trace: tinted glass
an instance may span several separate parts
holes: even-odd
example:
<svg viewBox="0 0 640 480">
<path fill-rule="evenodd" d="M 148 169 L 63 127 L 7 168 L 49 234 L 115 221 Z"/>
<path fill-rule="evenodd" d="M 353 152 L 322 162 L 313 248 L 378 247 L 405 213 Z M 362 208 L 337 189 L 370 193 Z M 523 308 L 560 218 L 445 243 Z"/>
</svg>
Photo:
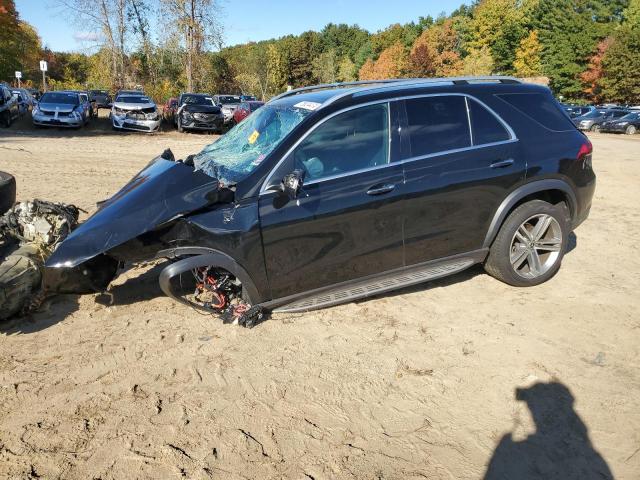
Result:
<svg viewBox="0 0 640 480">
<path fill-rule="evenodd" d="M 219 103 L 224 105 L 225 104 L 237 104 L 241 102 L 241 100 L 239 96 L 219 96 L 218 99 Z"/>
<path fill-rule="evenodd" d="M 479 145 L 509 140 L 511 138 L 509 133 L 499 120 L 483 106 L 476 101 L 468 98 L 468 104 L 473 136 L 473 145 Z"/>
<path fill-rule="evenodd" d="M 148 103 L 152 103 L 150 99 L 148 97 L 144 96 L 140 96 L 120 95 L 116 100 L 117 102 L 126 103 L 144 104 Z"/>
<path fill-rule="evenodd" d="M 79 105 L 79 98 L 78 94 L 70 93 L 64 93 L 48 92 L 43 95 L 41 99 L 41 104 L 51 103 L 75 105 Z"/>
<path fill-rule="evenodd" d="M 182 98 L 182 103 L 192 105 L 206 105 L 213 106 L 213 98 L 203 95 L 184 95 Z"/>
<path fill-rule="evenodd" d="M 559 106 L 550 95 L 539 93 L 520 93 L 518 94 L 510 94 L 498 95 L 498 97 L 505 101 L 527 116 L 548 129 L 554 131 L 566 131 L 575 129 L 573 124 L 561 110 Z"/>
<path fill-rule="evenodd" d="M 471 139 L 465 101 L 465 96 L 436 96 L 406 100 L 407 119 L 412 157 L 421 156 L 471 146 Z"/>
<path fill-rule="evenodd" d="M 328 120 L 311 133 L 296 149 L 294 153 L 295 167 L 304 169 L 306 173 L 305 181 L 314 180 L 380 165 L 387 164 L 389 151 L 388 104 L 379 104 L 359 108 L 340 114 Z"/>
</svg>

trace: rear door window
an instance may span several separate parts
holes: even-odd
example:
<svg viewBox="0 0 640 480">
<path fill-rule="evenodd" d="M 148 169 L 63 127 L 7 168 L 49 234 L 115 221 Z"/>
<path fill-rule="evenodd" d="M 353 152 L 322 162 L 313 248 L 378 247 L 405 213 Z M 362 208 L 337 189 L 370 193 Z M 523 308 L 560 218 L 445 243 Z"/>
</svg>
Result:
<svg viewBox="0 0 640 480">
<path fill-rule="evenodd" d="M 496 96 L 547 129 L 554 131 L 565 131 L 574 130 L 575 127 L 568 117 L 562 112 L 559 106 L 551 96 L 550 94 L 534 93 L 517 93 L 513 94 L 503 94 Z"/>
<path fill-rule="evenodd" d="M 478 102 L 468 97 L 467 101 L 472 129 L 473 145 L 481 145 L 511 140 L 511 136 L 503 124 L 494 115 Z"/>
<path fill-rule="evenodd" d="M 389 109 L 388 104 L 377 104 L 358 108 L 339 114 L 323 123 L 310 134 L 294 151 L 295 167 L 305 169 L 305 182 L 331 177 L 383 165 L 389 163 Z"/>
<path fill-rule="evenodd" d="M 470 147 L 471 139 L 466 104 L 464 96 L 432 96 L 405 100 L 408 135 L 410 146 L 410 157 L 419 157 L 451 150 Z"/>
</svg>

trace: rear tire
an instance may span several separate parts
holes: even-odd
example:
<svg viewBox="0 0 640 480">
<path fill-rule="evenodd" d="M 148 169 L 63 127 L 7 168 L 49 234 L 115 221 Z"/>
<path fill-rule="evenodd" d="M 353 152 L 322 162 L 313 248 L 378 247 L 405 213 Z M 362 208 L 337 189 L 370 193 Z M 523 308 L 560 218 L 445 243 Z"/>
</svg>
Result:
<svg viewBox="0 0 640 480">
<path fill-rule="evenodd" d="M 570 231 L 570 220 L 567 208 L 564 204 L 554 205 L 541 200 L 534 200 L 517 207 L 505 220 L 492 245 L 484 266 L 486 271 L 495 278 L 512 286 L 523 287 L 535 286 L 545 282 L 554 276 L 559 269 L 565 252 Z"/>
<path fill-rule="evenodd" d="M 14 177 L 10 174 L 5 172 L 0 172 L 0 215 L 4 214 L 7 211 L 14 205 L 16 198 L 16 181 Z"/>
<path fill-rule="evenodd" d="M 629 125 L 626 129 L 625 133 L 628 135 L 633 135 L 637 133 L 637 130 L 635 126 L 633 125 Z"/>
</svg>

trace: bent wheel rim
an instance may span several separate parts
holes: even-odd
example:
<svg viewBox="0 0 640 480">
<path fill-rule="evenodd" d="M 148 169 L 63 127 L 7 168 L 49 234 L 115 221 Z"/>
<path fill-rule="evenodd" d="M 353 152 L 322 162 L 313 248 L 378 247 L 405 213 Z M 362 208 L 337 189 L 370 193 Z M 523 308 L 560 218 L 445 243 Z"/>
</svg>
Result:
<svg viewBox="0 0 640 480">
<path fill-rule="evenodd" d="M 510 263 L 515 273 L 522 278 L 529 279 L 538 278 L 551 270 L 558 260 L 563 243 L 562 230 L 557 220 L 552 216 L 545 214 L 538 214 L 529 218 L 518 227 L 512 239 L 510 249 Z"/>
</svg>

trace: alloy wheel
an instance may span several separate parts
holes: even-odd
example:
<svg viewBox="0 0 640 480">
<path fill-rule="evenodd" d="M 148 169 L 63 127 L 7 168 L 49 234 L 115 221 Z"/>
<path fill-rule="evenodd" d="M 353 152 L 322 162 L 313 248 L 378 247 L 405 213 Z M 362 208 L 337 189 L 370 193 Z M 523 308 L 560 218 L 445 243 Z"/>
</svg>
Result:
<svg viewBox="0 0 640 480">
<path fill-rule="evenodd" d="M 510 251 L 510 263 L 516 274 L 527 279 L 537 278 L 546 273 L 553 267 L 558 259 L 563 242 L 562 231 L 559 223 L 553 216 L 545 214 L 539 214 L 531 217 L 521 224 L 513 236 Z"/>
<path fill-rule="evenodd" d="M 626 130 L 626 132 L 628 135 L 632 135 L 636 133 L 637 130 L 635 126 L 631 125 L 629 125 Z"/>
</svg>

